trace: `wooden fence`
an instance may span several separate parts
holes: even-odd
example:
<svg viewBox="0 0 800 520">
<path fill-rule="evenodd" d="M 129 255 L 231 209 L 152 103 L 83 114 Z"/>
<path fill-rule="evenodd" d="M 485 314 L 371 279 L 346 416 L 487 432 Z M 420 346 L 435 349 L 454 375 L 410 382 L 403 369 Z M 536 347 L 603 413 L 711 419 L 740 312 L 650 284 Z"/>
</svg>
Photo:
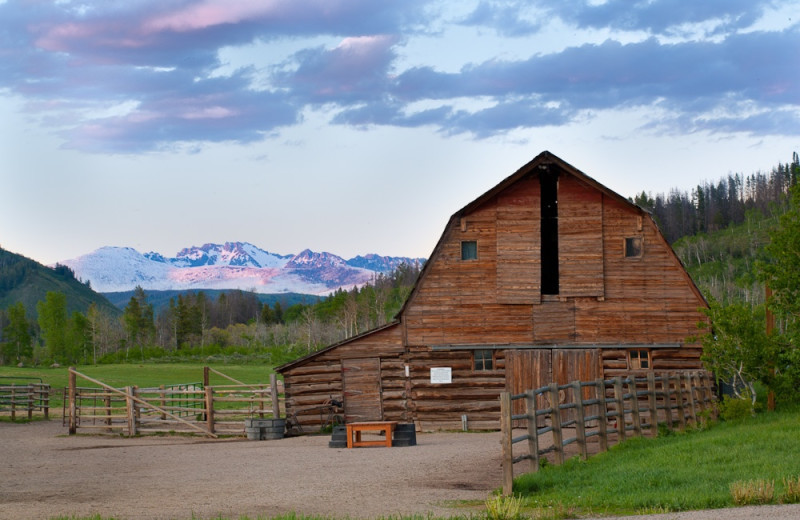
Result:
<svg viewBox="0 0 800 520">
<path fill-rule="evenodd" d="M 282 415 L 276 376 L 272 374 L 270 384 L 244 384 L 206 366 L 204 380 L 207 384 L 209 371 L 213 372 L 235 382 L 237 384 L 211 386 L 200 383 L 177 385 L 162 385 L 156 388 L 139 388 L 134 386 L 115 388 L 78 372 L 73 368 L 69 368 L 69 385 L 67 392 L 65 420 L 72 435 L 80 429 L 97 433 L 111 433 L 133 435 L 151 433 L 193 433 L 215 438 L 221 435 L 245 435 L 245 418 L 278 418 Z M 79 378 L 96 386 L 77 386 Z"/>
<path fill-rule="evenodd" d="M 511 495 L 514 475 L 513 464 L 529 459 L 531 473 L 538 470 L 540 457 L 553 451 L 556 464 L 562 464 L 565 459 L 565 447 L 576 442 L 579 455 L 586 460 L 588 456 L 587 439 L 597 437 L 599 451 L 606 451 L 611 443 L 624 441 L 629 434 L 640 435 L 646 430 L 653 436 L 658 435 L 658 426 L 663 425 L 670 429 L 677 427 L 683 429 L 690 423 L 696 423 L 704 410 L 714 410 L 714 394 L 711 379 L 707 372 L 698 372 L 657 375 L 651 372 L 647 377 L 630 377 L 586 382 L 576 381 L 566 385 L 553 384 L 517 395 L 506 392 L 501 394 L 501 420 L 503 471 L 503 494 Z M 514 457 L 512 445 L 527 441 L 528 453 Z M 513 403 L 523 399 L 525 414 L 513 414 Z M 543 449 L 539 437 L 548 433 L 552 433 L 552 443 Z M 527 433 L 514 438 L 512 430 L 516 427 L 527 429 Z M 542 402 L 548 406 L 539 407 Z"/>
<path fill-rule="evenodd" d="M 18 414 L 22 414 L 30 421 L 35 413 L 39 412 L 43 413 L 45 419 L 49 419 L 49 411 L 50 389 L 50 385 L 39 382 L 35 383 L 0 385 L 0 413 L 9 414 L 12 421 L 17 419 Z"/>
</svg>

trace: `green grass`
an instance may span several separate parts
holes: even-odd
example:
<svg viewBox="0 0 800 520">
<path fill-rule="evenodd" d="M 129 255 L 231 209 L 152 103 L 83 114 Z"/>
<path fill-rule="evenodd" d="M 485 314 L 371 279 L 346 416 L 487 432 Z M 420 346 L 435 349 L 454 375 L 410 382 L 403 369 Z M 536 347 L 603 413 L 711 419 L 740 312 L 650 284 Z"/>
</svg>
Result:
<svg viewBox="0 0 800 520">
<path fill-rule="evenodd" d="M 245 383 L 269 383 L 272 368 L 264 365 L 241 365 L 193 363 L 158 364 L 141 363 L 139 364 L 119 364 L 76 366 L 78 372 L 117 388 L 134 385 L 142 388 L 163 385 L 203 382 L 203 366 L 209 366 L 229 376 Z M 52 368 L 24 368 L 0 366 L 0 384 L 12 382 L 8 378 L 35 377 L 50 385 L 52 392 L 50 406 L 53 413 L 60 414 L 63 402 L 63 390 L 68 384 L 68 367 Z M 210 377 L 210 385 L 218 385 L 235 384 L 228 380 L 211 372 Z M 98 386 L 78 377 L 77 385 L 84 387 L 93 387 Z M 24 380 L 17 380 L 16 383 L 24 383 Z"/>
<path fill-rule="evenodd" d="M 558 510 L 580 515 L 598 515 L 680 511 L 734 506 L 730 491 L 731 482 L 760 479 L 775 480 L 777 496 L 781 494 L 783 479 L 797 475 L 800 470 L 800 442 L 796 441 L 800 424 L 800 412 L 794 410 L 760 415 L 745 422 L 717 424 L 707 430 L 666 436 L 655 439 L 634 438 L 586 461 L 572 459 L 562 466 L 547 466 L 540 472 L 523 475 L 515 480 L 514 491 L 525 498 L 526 509 L 534 511 Z"/>
</svg>

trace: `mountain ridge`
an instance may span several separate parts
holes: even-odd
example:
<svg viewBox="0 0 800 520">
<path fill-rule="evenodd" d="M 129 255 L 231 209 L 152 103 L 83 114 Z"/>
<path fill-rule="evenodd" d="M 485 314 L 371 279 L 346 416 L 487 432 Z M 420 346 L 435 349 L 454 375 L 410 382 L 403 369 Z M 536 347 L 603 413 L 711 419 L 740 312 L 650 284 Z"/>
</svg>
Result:
<svg viewBox="0 0 800 520">
<path fill-rule="evenodd" d="M 329 252 L 316 252 L 306 249 L 294 255 L 278 255 L 247 242 L 226 242 L 222 244 L 208 243 L 181 249 L 174 257 L 167 257 L 155 252 L 142 253 L 130 247 L 105 246 L 85 255 L 59 262 L 73 270 L 78 278 L 89 281 L 96 291 L 105 293 L 131 290 L 137 286 L 152 290 L 240 289 L 266 294 L 292 293 L 326 295 L 338 289 L 364 285 L 381 274 L 388 274 L 402 264 L 420 265 L 426 261 L 422 258 L 380 256 L 376 254 L 360 255 L 348 260 Z"/>
</svg>

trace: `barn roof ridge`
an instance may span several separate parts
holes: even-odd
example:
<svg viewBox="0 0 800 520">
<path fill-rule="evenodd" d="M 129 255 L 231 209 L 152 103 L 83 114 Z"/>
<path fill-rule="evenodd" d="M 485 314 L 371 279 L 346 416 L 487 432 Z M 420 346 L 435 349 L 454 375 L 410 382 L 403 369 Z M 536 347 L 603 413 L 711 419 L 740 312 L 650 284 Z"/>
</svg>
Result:
<svg viewBox="0 0 800 520">
<path fill-rule="evenodd" d="M 332 344 L 320 350 L 316 351 L 274 368 L 274 372 L 281 372 L 286 369 L 293 367 L 324 353 L 334 349 L 340 346 L 386 329 L 399 325 L 400 321 L 396 318 L 383 325 L 370 329 L 364 332 Z"/>
<path fill-rule="evenodd" d="M 479 206 L 541 166 L 554 164 L 598 190 L 615 199 L 644 213 L 648 213 L 645 209 L 637 205 L 572 165 L 546 149 L 507 177 L 455 213 L 452 217 L 459 217 Z"/>
</svg>

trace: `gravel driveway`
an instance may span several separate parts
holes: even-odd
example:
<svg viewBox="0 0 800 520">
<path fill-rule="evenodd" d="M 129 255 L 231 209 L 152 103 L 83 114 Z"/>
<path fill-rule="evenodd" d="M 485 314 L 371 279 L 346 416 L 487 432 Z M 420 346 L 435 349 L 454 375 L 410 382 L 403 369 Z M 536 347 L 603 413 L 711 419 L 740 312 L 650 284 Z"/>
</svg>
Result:
<svg viewBox="0 0 800 520">
<path fill-rule="evenodd" d="M 329 436 L 310 436 L 268 441 L 216 440 L 177 436 L 132 438 L 104 436 L 67 436 L 59 421 L 24 424 L 0 423 L 0 519 L 43 519 L 58 515 L 100 515 L 126 519 L 176 519 L 205 518 L 223 515 L 233 520 L 244 514 L 254 519 L 289 512 L 356 518 L 370 518 L 398 514 L 455 514 L 469 512 L 461 506 L 454 508 L 447 501 L 484 500 L 501 482 L 499 433 L 460 434 L 456 433 L 417 434 L 417 447 L 336 449 L 328 447 Z"/>
</svg>

